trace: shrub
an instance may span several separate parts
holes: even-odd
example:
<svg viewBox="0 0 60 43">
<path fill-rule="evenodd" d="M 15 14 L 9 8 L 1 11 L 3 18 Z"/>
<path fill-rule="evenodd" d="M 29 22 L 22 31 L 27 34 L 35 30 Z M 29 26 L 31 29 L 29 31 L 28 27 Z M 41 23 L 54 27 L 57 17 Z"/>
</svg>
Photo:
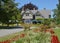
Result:
<svg viewBox="0 0 60 43">
<path fill-rule="evenodd" d="M 41 25 L 44 21 L 44 18 L 39 18 L 35 20 L 40 21 L 41 21 Z"/>
<path fill-rule="evenodd" d="M 46 25 L 50 25 L 51 22 L 50 19 L 44 19 L 44 20 L 43 24 Z"/>
</svg>

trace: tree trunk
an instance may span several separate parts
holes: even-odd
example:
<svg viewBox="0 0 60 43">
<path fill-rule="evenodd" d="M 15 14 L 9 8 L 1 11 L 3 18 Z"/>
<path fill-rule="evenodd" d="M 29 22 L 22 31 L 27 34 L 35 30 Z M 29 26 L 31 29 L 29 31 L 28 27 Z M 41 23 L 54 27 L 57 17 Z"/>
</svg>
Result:
<svg viewBox="0 0 60 43">
<path fill-rule="evenodd" d="M 8 28 L 9 27 L 9 23 L 7 23 Z"/>
</svg>

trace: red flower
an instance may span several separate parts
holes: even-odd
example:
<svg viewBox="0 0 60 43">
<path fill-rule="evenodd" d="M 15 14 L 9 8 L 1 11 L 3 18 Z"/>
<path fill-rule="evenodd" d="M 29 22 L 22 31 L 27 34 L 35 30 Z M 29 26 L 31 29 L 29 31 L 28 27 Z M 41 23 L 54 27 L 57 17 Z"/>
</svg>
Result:
<svg viewBox="0 0 60 43">
<path fill-rule="evenodd" d="M 10 40 L 8 40 L 0 42 L 1 43 L 11 43 Z"/>
<path fill-rule="evenodd" d="M 59 43 L 58 37 L 54 35 L 53 34 L 51 41 L 51 43 Z"/>
<path fill-rule="evenodd" d="M 58 42 L 60 43 L 60 41 Z"/>
</svg>

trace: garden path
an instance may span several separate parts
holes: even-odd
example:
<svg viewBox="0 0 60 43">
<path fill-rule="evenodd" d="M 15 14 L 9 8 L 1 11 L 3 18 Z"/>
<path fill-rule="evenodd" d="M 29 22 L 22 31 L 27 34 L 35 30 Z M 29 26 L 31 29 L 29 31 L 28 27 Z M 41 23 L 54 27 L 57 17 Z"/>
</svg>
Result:
<svg viewBox="0 0 60 43">
<path fill-rule="evenodd" d="M 1 37 L 11 34 L 22 31 L 24 29 L 19 28 L 17 29 L 1 29 L 0 32 L 0 37 Z"/>
</svg>

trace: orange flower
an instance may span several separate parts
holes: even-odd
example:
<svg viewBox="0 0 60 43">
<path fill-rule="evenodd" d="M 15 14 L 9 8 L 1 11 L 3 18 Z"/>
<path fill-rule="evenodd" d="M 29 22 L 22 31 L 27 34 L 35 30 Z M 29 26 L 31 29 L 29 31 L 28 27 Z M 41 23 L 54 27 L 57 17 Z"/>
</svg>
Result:
<svg viewBox="0 0 60 43">
<path fill-rule="evenodd" d="M 32 30 L 35 32 L 39 32 L 39 29 L 34 29 L 36 30 Z"/>
<path fill-rule="evenodd" d="M 18 40 L 19 36 L 19 35 L 16 36 L 11 39 L 11 41 L 15 41 Z"/>
<path fill-rule="evenodd" d="M 25 37 L 25 34 L 20 34 L 21 39 L 22 38 Z"/>
<path fill-rule="evenodd" d="M 0 42 L 1 43 L 11 43 L 10 40 L 5 40 L 7 41 Z"/>
<path fill-rule="evenodd" d="M 46 29 L 45 32 L 50 32 L 50 30 L 48 29 Z"/>
<path fill-rule="evenodd" d="M 0 43 L 2 43 L 1 41 Z"/>
</svg>

